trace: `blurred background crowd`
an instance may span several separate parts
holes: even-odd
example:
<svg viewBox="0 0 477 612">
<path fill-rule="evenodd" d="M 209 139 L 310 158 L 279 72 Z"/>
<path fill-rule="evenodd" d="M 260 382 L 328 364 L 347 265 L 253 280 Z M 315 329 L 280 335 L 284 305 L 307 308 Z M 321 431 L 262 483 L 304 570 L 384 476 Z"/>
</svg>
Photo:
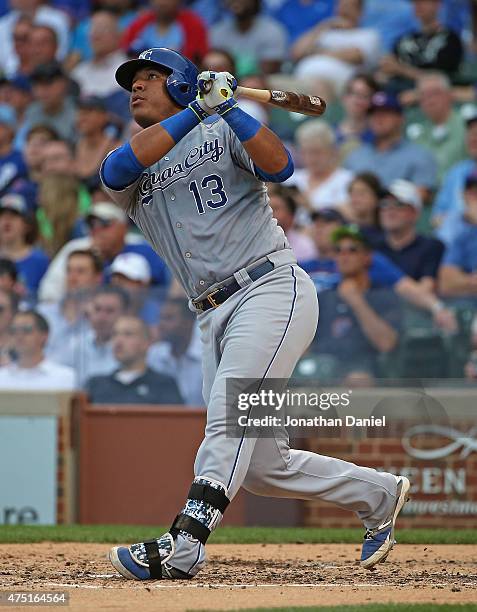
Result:
<svg viewBox="0 0 477 612">
<path fill-rule="evenodd" d="M 128 113 L 128 95 L 115 83 L 114 72 L 123 61 L 150 47 L 165 46 L 179 50 L 204 69 L 232 72 L 243 86 L 301 91 L 322 96 L 329 104 L 324 118 L 314 119 L 242 99 L 241 107 L 275 131 L 291 149 L 297 170 L 284 185 L 269 185 L 270 204 L 300 263 L 314 281 L 320 300 L 320 319 L 317 338 L 298 365 L 294 378 L 372 385 L 377 379 L 418 378 L 470 381 L 477 379 L 477 88 L 477 1 L 468 0 L 70 0 L 0 0 L 0 363 L 0 389 L 85 389 L 93 402 L 156 403 L 202 405 L 200 337 L 188 301 L 163 262 L 102 190 L 98 173 L 102 158 L 139 129 Z"/>
</svg>

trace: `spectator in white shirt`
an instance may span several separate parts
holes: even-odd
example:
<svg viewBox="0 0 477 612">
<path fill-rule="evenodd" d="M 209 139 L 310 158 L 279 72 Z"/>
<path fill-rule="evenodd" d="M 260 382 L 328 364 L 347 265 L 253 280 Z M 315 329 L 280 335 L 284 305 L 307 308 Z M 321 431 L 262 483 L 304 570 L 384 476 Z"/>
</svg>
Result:
<svg viewBox="0 0 477 612">
<path fill-rule="evenodd" d="M 296 139 L 303 162 L 305 168 L 297 169 L 291 178 L 286 181 L 286 186 L 295 185 L 305 196 L 314 211 L 324 208 L 340 207 L 348 201 L 348 188 L 353 176 L 352 172 L 340 166 L 339 161 L 339 151 L 334 133 L 331 127 L 322 119 L 314 119 L 301 124 L 296 133 Z"/>
<path fill-rule="evenodd" d="M 118 318 L 126 313 L 130 307 L 130 300 L 128 295 L 121 287 L 108 285 L 98 288 L 92 298 L 88 308 L 88 314 L 90 327 L 87 331 L 82 330 L 68 339 L 54 355 L 57 361 L 74 368 L 76 372 L 78 384 L 81 388 L 92 375 L 109 374 L 118 367 L 118 363 L 113 353 L 112 346 L 113 329 Z"/>
<path fill-rule="evenodd" d="M 91 18 L 90 40 L 93 56 L 91 60 L 81 62 L 72 70 L 72 77 L 79 85 L 83 94 L 105 97 L 121 89 L 114 77 L 117 67 L 127 59 L 126 55 L 120 48 L 120 33 L 117 19 L 111 12 L 101 11 L 94 14 Z"/>
<path fill-rule="evenodd" d="M 148 365 L 154 370 L 173 377 L 186 404 L 192 406 L 204 406 L 202 392 L 201 345 L 196 330 L 196 315 L 189 309 L 187 299 L 180 297 L 168 299 L 162 307 L 159 325 L 159 331 L 160 341 L 152 345 L 149 350 L 147 360 Z"/>
<path fill-rule="evenodd" d="M 101 285 L 103 268 L 101 259 L 93 251 L 86 249 L 74 251 L 68 255 L 66 271 L 66 293 L 63 299 L 57 302 L 47 302 L 38 304 L 38 310 L 47 320 L 50 326 L 50 334 L 46 351 L 47 355 L 53 355 L 69 342 L 71 337 L 86 332 L 89 328 L 89 323 L 87 319 L 87 311 L 93 292 Z"/>
<path fill-rule="evenodd" d="M 335 94 L 340 95 L 343 91 L 346 83 L 357 70 L 370 70 L 378 63 L 380 52 L 380 37 L 375 29 L 359 27 L 363 9 L 363 0 L 339 0 L 335 16 L 327 20 L 321 21 L 298 39 L 293 46 L 291 52 L 293 59 L 298 61 L 295 71 L 296 77 L 323 81 L 332 85 Z"/>
<path fill-rule="evenodd" d="M 47 342 L 49 330 L 47 321 L 37 312 L 33 310 L 16 313 L 10 330 L 14 340 L 14 347 L 17 358 L 15 362 L 0 368 L 0 390 L 21 391 L 71 391 L 75 389 L 75 375 L 73 369 L 56 363 L 45 358 L 44 349 Z"/>
</svg>

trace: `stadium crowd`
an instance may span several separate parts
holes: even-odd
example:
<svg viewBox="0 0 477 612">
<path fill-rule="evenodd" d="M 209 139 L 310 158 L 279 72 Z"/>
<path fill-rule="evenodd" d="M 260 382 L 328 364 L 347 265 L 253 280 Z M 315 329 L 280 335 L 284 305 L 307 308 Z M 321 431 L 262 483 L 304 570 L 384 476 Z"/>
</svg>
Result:
<svg viewBox="0 0 477 612">
<path fill-rule="evenodd" d="M 195 316 L 165 264 L 101 188 L 98 170 L 105 155 L 140 129 L 129 115 L 128 95 L 114 80 L 116 67 L 146 48 L 162 46 L 178 49 L 203 69 L 232 72 L 243 86 L 299 90 L 324 97 L 329 105 L 323 118 L 315 119 L 241 99 L 242 108 L 274 130 L 292 151 L 296 170 L 284 185 L 269 185 L 270 205 L 300 263 L 314 281 L 321 302 L 318 336 L 297 368 L 297 379 L 312 377 L 368 384 L 381 377 L 477 378 L 477 133 L 477 2 L 468 0 L 151 0 L 0 0 L 0 363 L 0 389 L 85 389 L 93 402 L 159 403 L 201 405 L 201 351 Z"/>
</svg>

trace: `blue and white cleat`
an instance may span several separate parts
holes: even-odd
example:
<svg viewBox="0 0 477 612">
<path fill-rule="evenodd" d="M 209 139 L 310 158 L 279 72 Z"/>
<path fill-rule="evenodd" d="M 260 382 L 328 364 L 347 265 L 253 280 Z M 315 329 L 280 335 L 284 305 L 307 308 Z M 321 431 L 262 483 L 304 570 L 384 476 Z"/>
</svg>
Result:
<svg viewBox="0 0 477 612">
<path fill-rule="evenodd" d="M 399 513 L 404 505 L 409 499 L 408 495 L 410 487 L 410 481 L 405 477 L 397 477 L 397 483 L 396 503 L 392 512 L 386 520 L 377 528 L 366 531 L 362 548 L 361 561 L 361 566 L 366 569 L 371 569 L 377 564 L 384 561 L 395 544 L 394 535 L 394 529 L 396 520 Z"/>
<path fill-rule="evenodd" d="M 190 579 L 192 576 L 170 566 L 167 562 L 175 551 L 175 544 L 171 535 L 167 533 L 157 540 L 153 540 L 143 543 L 134 544 L 129 547 L 113 547 L 109 553 L 109 559 L 114 568 L 126 579 L 135 580 L 180 579 Z M 154 559 L 154 571 L 151 571 L 151 560 Z"/>
</svg>

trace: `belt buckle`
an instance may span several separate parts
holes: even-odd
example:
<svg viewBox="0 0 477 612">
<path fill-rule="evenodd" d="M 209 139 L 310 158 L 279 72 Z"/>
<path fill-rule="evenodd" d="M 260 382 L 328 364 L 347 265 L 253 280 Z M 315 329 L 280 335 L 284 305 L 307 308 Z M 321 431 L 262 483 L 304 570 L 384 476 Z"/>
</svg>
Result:
<svg viewBox="0 0 477 612">
<path fill-rule="evenodd" d="M 206 296 L 206 299 L 212 307 L 216 308 L 221 305 L 217 303 L 213 297 L 214 295 L 220 291 L 220 288 L 217 288 L 217 289 L 210 293 Z"/>
<path fill-rule="evenodd" d="M 194 302 L 193 300 L 193 304 L 197 311 L 202 312 L 204 311 L 204 307 L 202 306 L 201 302 Z"/>
</svg>

